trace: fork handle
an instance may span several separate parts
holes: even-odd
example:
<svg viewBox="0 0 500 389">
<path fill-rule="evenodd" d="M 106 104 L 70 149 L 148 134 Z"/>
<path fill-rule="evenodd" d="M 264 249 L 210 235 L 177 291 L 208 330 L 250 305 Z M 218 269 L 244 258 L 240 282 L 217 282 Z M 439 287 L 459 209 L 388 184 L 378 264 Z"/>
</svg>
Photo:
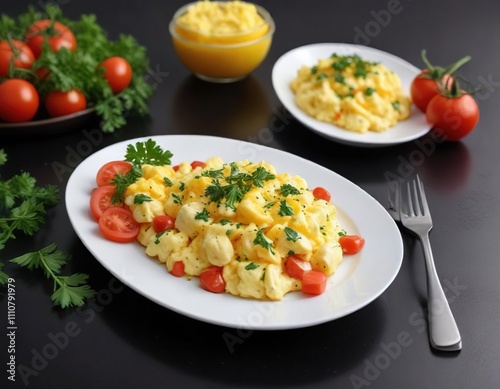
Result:
<svg viewBox="0 0 500 389">
<path fill-rule="evenodd" d="M 461 337 L 456 323 L 441 285 L 434 262 L 428 233 L 419 235 L 423 248 L 425 259 L 427 274 L 428 307 L 429 331 L 430 341 L 432 346 L 437 349 L 447 351 L 456 351 L 462 349 Z"/>
</svg>

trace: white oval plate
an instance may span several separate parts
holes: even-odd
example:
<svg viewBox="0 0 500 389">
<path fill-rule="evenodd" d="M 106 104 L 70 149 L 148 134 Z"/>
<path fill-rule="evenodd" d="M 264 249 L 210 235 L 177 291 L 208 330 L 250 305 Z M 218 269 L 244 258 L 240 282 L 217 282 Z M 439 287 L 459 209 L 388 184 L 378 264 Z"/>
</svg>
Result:
<svg viewBox="0 0 500 389">
<path fill-rule="evenodd" d="M 112 145 L 95 153 L 82 162 L 71 175 L 67 185 L 65 199 L 70 220 L 79 238 L 96 259 L 115 276 L 136 291 L 153 301 L 174 311 L 195 319 L 228 327 L 267 330 L 274 330 L 307 327 L 336 319 L 358 310 L 378 297 L 391 283 L 399 271 L 403 255 L 403 247 L 400 233 L 395 223 L 386 211 L 375 199 L 351 182 L 328 169 L 289 153 L 247 142 L 208 136 L 182 135 L 166 135 L 152 137 L 162 148 L 170 150 L 174 155 L 172 162 L 173 166 L 183 161 L 205 160 L 213 156 L 220 156 L 227 162 L 248 159 L 256 162 L 264 160 L 274 165 L 278 172 L 287 172 L 305 177 L 310 187 L 323 186 L 332 194 L 332 201 L 336 204 L 341 225 L 348 233 L 359 234 L 366 239 L 365 247 L 356 255 L 346 256 L 335 274 L 329 279 L 326 291 L 321 296 L 311 297 L 299 292 L 287 294 L 282 301 L 276 302 L 246 299 L 226 294 L 213 294 L 202 289 L 196 277 L 189 281 L 185 278 L 177 278 L 168 273 L 165 266 L 145 254 L 144 249 L 139 243 L 117 244 L 102 238 L 89 210 L 89 200 L 95 184 L 96 171 L 106 162 L 124 159 L 127 144 L 148 140 L 148 138 L 133 139 Z"/>
<path fill-rule="evenodd" d="M 346 130 L 329 123 L 320 121 L 308 115 L 295 104 L 294 95 L 290 87 L 292 80 L 296 78 L 297 72 L 302 66 L 313 66 L 321 58 L 327 58 L 335 52 L 341 55 L 358 55 L 364 59 L 381 63 L 400 77 L 404 91 L 409 94 L 412 80 L 420 73 L 420 69 L 396 56 L 373 48 L 358 45 L 335 43 L 319 43 L 296 48 L 282 55 L 275 63 L 272 73 L 272 83 L 278 97 L 286 109 L 303 124 L 315 132 L 331 140 L 355 146 L 370 147 L 376 147 L 394 145 L 410 141 L 425 135 L 431 128 L 426 121 L 425 116 L 416 106 L 412 106 L 410 118 L 398 123 L 385 132 L 377 133 L 372 131 L 362 134 Z"/>
</svg>

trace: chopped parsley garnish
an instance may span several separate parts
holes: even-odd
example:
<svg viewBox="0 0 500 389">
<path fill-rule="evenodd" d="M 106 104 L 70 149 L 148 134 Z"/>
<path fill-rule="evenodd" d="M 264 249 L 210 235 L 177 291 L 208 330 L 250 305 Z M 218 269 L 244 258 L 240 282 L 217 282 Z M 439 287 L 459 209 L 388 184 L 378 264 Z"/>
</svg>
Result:
<svg viewBox="0 0 500 389">
<path fill-rule="evenodd" d="M 232 231 L 230 230 L 226 230 L 226 235 L 229 236 L 230 236 Z"/>
<path fill-rule="evenodd" d="M 324 73 L 320 73 L 317 77 L 317 80 L 320 81 L 324 80 L 328 78 L 328 75 Z"/>
<path fill-rule="evenodd" d="M 342 84 L 345 84 L 345 80 L 344 76 L 342 76 L 339 72 L 335 72 L 334 75 L 334 77 L 335 81 L 336 81 Z"/>
<path fill-rule="evenodd" d="M 145 202 L 151 202 L 152 200 L 153 199 L 149 196 L 144 194 L 139 194 L 134 197 L 134 204 L 142 204 Z"/>
<path fill-rule="evenodd" d="M 297 240 L 301 238 L 298 233 L 294 230 L 288 227 L 285 227 L 284 232 L 285 230 L 286 239 L 290 241 L 296 242 Z"/>
<path fill-rule="evenodd" d="M 267 268 L 264 268 L 261 276 L 260 281 L 264 281 L 265 279 L 266 272 Z"/>
<path fill-rule="evenodd" d="M 339 237 L 345 236 L 347 234 L 345 230 L 343 230 L 338 233 Z"/>
<path fill-rule="evenodd" d="M 294 211 L 292 207 L 288 204 L 286 200 L 282 200 L 281 202 L 280 200 L 280 205 L 278 213 L 281 216 L 290 216 L 294 215 Z"/>
<path fill-rule="evenodd" d="M 281 186 L 280 191 L 281 195 L 285 197 L 289 196 L 290 195 L 300 195 L 301 193 L 298 189 L 293 186 L 289 184 L 285 184 Z"/>
<path fill-rule="evenodd" d="M 225 225 L 231 223 L 231 221 L 227 219 L 222 219 L 218 222 L 222 225 Z"/>
<path fill-rule="evenodd" d="M 258 268 L 259 266 L 260 265 L 253 263 L 255 262 L 253 262 L 249 263 L 249 264 L 245 266 L 245 270 L 253 270 Z"/>
<path fill-rule="evenodd" d="M 392 102 L 392 105 L 395 110 L 399 111 L 400 107 L 400 103 L 399 101 L 396 101 Z"/>
<path fill-rule="evenodd" d="M 173 183 L 168 177 L 164 177 L 163 179 L 165 183 L 168 187 L 170 187 L 174 184 Z"/>
<path fill-rule="evenodd" d="M 259 245 L 268 250 L 273 254 L 274 254 L 274 251 L 272 250 L 272 246 L 271 242 L 267 240 L 267 239 L 263 233 L 262 229 L 259 229 L 253 242 L 255 245 Z"/>
<path fill-rule="evenodd" d="M 160 242 L 160 237 L 166 232 L 164 231 L 162 232 L 160 232 L 155 235 L 156 240 L 155 241 L 154 243 L 157 244 L 161 243 Z"/>
<path fill-rule="evenodd" d="M 202 211 L 197 213 L 194 218 L 196 220 L 202 220 L 206 222 L 210 221 L 209 220 L 210 215 L 206 208 L 205 207 Z"/>
<path fill-rule="evenodd" d="M 315 65 L 311 67 L 311 74 L 316 74 L 318 70 L 318 66 L 316 65 Z"/>
<path fill-rule="evenodd" d="M 240 203 L 245 194 L 254 186 L 259 187 L 263 187 L 264 182 L 275 178 L 275 175 L 260 166 L 251 174 L 240 171 L 236 163 L 230 163 L 230 175 L 219 177 L 219 174 L 213 175 L 218 178 L 211 177 L 215 179 L 211 183 L 205 190 L 205 196 L 209 197 L 210 201 L 220 203 L 225 199 L 225 205 L 231 209 L 236 210 L 236 203 Z M 227 184 L 223 185 L 222 180 L 224 180 Z M 222 169 L 220 171 L 222 175 Z"/>
<path fill-rule="evenodd" d="M 277 201 L 272 201 L 274 202 L 269 202 L 264 205 L 263 207 L 264 209 L 268 209 L 272 207 L 276 202 Z"/>
<path fill-rule="evenodd" d="M 296 253 L 292 250 L 290 250 L 289 252 L 288 250 L 287 257 L 288 257 L 295 254 Z"/>
<path fill-rule="evenodd" d="M 184 191 L 185 187 L 185 183 L 184 182 L 180 182 L 179 189 L 180 191 Z"/>
<path fill-rule="evenodd" d="M 178 205 L 182 204 L 183 198 L 183 196 L 173 193 L 172 192 L 172 196 L 174 199 L 173 203 Z"/>
<path fill-rule="evenodd" d="M 222 172 L 223 170 L 224 169 L 219 169 L 217 170 L 213 169 L 211 170 L 207 170 L 201 173 L 201 176 L 205 177 L 218 178 L 222 178 L 223 176 Z"/>
<path fill-rule="evenodd" d="M 369 87 L 365 89 L 364 93 L 366 96 L 370 96 L 377 91 L 373 88 Z"/>
</svg>

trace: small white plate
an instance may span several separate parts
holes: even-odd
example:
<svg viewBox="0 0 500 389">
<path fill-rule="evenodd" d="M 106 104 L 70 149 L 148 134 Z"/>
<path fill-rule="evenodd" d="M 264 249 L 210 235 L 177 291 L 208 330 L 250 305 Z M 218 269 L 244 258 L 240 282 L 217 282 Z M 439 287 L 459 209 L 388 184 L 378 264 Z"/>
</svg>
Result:
<svg viewBox="0 0 500 389">
<path fill-rule="evenodd" d="M 104 239 L 90 213 L 89 202 L 98 169 L 107 161 L 124 159 L 127 144 L 144 141 L 149 138 L 133 139 L 115 144 L 99 151 L 84 160 L 75 170 L 68 181 L 65 198 L 67 211 L 74 229 L 84 244 L 97 260 L 115 276 L 136 291 L 153 301 L 174 311 L 195 319 L 228 327 L 267 330 L 289 329 L 311 326 L 336 319 L 360 309 L 378 297 L 389 286 L 396 276 L 401 265 L 403 254 L 402 238 L 396 225 L 384 208 L 373 198 L 353 183 L 333 172 L 312 162 L 282 151 L 246 142 L 209 136 L 181 135 L 167 135 L 152 137 L 162 148 L 170 150 L 174 155 L 172 162 L 173 166 L 183 161 L 205 160 L 213 156 L 220 156 L 227 162 L 249 159 L 255 162 L 263 160 L 273 164 L 278 172 L 287 172 L 305 177 L 310 187 L 323 186 L 332 194 L 332 201 L 337 207 L 341 226 L 349 233 L 362 235 L 366 240 L 364 248 L 356 255 L 346 256 L 335 274 L 329 278 L 327 289 L 322 295 L 313 297 L 304 294 L 299 291 L 287 294 L 282 301 L 274 302 L 240 298 L 229 294 L 213 294 L 202 289 L 196 276 L 190 282 L 185 278 L 177 278 L 168 273 L 164 265 L 146 255 L 144 247 L 138 243 L 118 244 Z"/>
<path fill-rule="evenodd" d="M 370 132 L 362 134 L 346 130 L 329 123 L 323 122 L 313 118 L 300 109 L 295 103 L 293 93 L 290 87 L 292 80 L 296 78 L 297 72 L 302 66 L 313 66 L 321 58 L 329 58 L 334 51 L 340 55 L 358 55 L 364 59 L 381 63 L 400 77 L 404 91 L 409 94 L 412 80 L 420 73 L 419 69 L 398 57 L 388 53 L 372 48 L 358 45 L 334 43 L 320 43 L 300 47 L 287 52 L 278 59 L 273 67 L 272 76 L 273 86 L 278 97 L 286 109 L 302 123 L 318 134 L 335 141 L 356 146 L 369 147 L 376 147 L 393 145 L 410 141 L 422 136 L 430 130 L 430 126 L 426 121 L 425 116 L 416 106 L 412 106 L 410 117 L 382 133 Z"/>
</svg>

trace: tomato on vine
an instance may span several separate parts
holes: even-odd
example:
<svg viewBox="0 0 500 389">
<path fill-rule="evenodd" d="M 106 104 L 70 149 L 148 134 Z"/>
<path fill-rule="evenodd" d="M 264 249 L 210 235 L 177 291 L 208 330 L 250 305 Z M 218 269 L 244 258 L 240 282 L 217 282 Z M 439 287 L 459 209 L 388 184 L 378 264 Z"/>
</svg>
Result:
<svg viewBox="0 0 500 389">
<path fill-rule="evenodd" d="M 0 41 L 0 77 L 5 77 L 9 75 L 9 71 L 12 63 L 13 68 L 17 68 L 30 69 L 32 66 L 35 59 L 33 52 L 28 45 L 21 41 L 13 39 Z"/>
<path fill-rule="evenodd" d="M 58 52 L 63 48 L 73 51 L 76 50 L 77 42 L 73 32 L 65 25 L 59 22 L 47 19 L 34 22 L 29 28 L 25 36 L 25 39 L 28 45 L 31 49 L 36 58 L 41 56 L 43 44 L 46 41 L 54 52 Z"/>
<path fill-rule="evenodd" d="M 440 90 L 438 94 L 432 98 L 428 105 L 426 113 L 426 119 L 433 127 L 434 131 L 442 131 L 446 141 L 458 141 L 470 133 L 475 127 L 479 119 L 479 108 L 473 97 L 468 93 L 460 89 L 456 80 L 454 80 L 450 88 Z"/>
<path fill-rule="evenodd" d="M 413 103 L 423 112 L 425 113 L 430 100 L 438 93 L 438 89 L 450 86 L 454 79 L 452 75 L 454 73 L 463 65 L 471 59 L 468 55 L 446 68 L 432 65 L 427 58 L 425 50 L 422 50 L 422 58 L 427 67 L 420 74 L 416 76 L 411 85 L 410 91 Z"/>
</svg>

